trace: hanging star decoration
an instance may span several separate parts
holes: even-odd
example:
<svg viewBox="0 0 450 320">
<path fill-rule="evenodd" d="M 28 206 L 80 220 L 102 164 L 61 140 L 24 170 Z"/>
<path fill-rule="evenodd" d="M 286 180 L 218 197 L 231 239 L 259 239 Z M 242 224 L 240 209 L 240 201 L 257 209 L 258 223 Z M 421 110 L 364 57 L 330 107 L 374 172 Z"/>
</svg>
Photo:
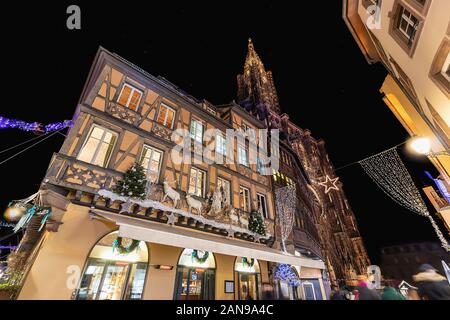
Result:
<svg viewBox="0 0 450 320">
<path fill-rule="evenodd" d="M 175 214 L 172 212 L 170 215 L 166 214 L 167 220 L 167 224 L 171 225 L 173 226 L 175 222 L 175 218 L 176 218 Z"/>
<path fill-rule="evenodd" d="M 326 175 L 326 180 L 323 182 L 321 182 L 317 183 L 325 188 L 325 194 L 328 194 L 331 190 L 335 190 L 338 191 L 339 189 L 339 187 L 337 185 L 339 178 L 340 177 L 333 178 L 333 179 Z"/>
<path fill-rule="evenodd" d="M 121 204 L 120 213 L 126 212 L 124 213 L 129 213 L 130 209 L 130 207 L 134 204 L 128 201 L 125 202 Z"/>
<path fill-rule="evenodd" d="M 234 232 L 236 231 L 234 231 L 231 223 L 230 222 L 229 227 L 227 231 L 228 237 L 233 238 L 234 236 Z"/>
</svg>

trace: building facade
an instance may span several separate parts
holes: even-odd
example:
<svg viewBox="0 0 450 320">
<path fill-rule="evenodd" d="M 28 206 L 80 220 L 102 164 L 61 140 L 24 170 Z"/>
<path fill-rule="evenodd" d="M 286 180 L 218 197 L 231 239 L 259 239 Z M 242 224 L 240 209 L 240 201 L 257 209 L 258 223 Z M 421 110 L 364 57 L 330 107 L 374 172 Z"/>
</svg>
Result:
<svg viewBox="0 0 450 320">
<path fill-rule="evenodd" d="M 326 176 L 336 177 L 322 142 L 312 138 L 309 132 L 296 127 L 280 109 L 272 77 L 265 69 L 250 42 L 243 75 L 238 77 L 239 89 L 237 103 L 216 106 L 205 100 L 197 100 L 163 78 L 153 76 L 117 55 L 100 47 L 82 93 L 73 119 L 74 124 L 59 152 L 54 154 L 40 189 L 41 203 L 52 207 L 53 213 L 43 232 L 36 232 L 40 224 L 39 219 L 32 218 L 19 248 L 10 263 L 23 266 L 24 279 L 17 299 L 81 299 L 85 300 L 124 299 L 171 299 L 186 300 L 219 299 L 229 300 L 286 299 L 327 299 L 331 285 L 342 279 L 352 279 L 358 274 L 365 274 L 369 261 L 353 215 L 340 185 L 327 193 L 320 184 Z M 148 189 L 143 200 L 130 199 L 126 194 L 115 194 L 113 189 L 135 162 L 141 164 L 145 171 Z M 294 185 L 296 210 L 293 216 L 293 230 L 283 239 L 284 222 L 277 218 L 282 213 L 277 205 L 277 189 Z M 279 146 L 272 144 L 274 136 L 264 137 L 266 148 L 252 161 L 252 148 L 254 141 L 248 134 L 259 135 L 266 128 L 281 129 Z M 180 140 L 187 141 L 191 149 L 187 155 L 189 161 L 176 162 L 172 150 Z M 234 156 L 234 163 L 210 162 L 198 147 L 206 148 L 212 140 L 212 158 Z M 266 233 L 257 233 L 248 226 L 254 214 L 261 214 Z M 277 171 L 261 174 L 269 156 L 280 164 Z M 280 278 L 276 270 L 281 266 L 288 266 L 295 280 Z M 231 143 L 224 137 L 229 129 L 236 133 Z M 216 129 L 213 136 L 206 138 L 211 129 Z"/>
<path fill-rule="evenodd" d="M 442 0 L 343 0 L 343 17 L 356 42 L 369 63 L 381 62 L 389 73 L 379 91 L 383 94 L 383 100 L 411 136 L 425 137 L 430 141 L 431 151 L 428 156 L 441 175 L 435 178 L 441 180 L 447 194 L 450 189 L 450 69 L 450 2 Z M 450 232 L 450 211 L 446 209 L 438 212 Z"/>
</svg>

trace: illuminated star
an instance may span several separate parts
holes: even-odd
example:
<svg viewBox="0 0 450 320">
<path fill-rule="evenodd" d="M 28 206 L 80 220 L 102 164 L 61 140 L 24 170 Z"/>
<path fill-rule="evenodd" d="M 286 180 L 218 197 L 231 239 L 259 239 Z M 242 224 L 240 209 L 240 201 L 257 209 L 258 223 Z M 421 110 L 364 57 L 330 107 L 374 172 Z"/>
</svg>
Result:
<svg viewBox="0 0 450 320">
<path fill-rule="evenodd" d="M 318 184 L 324 187 L 325 187 L 325 194 L 328 194 L 330 190 L 336 190 L 338 191 L 339 189 L 337 185 L 337 184 L 339 177 L 338 177 L 331 179 L 327 174 L 326 179 L 324 182 L 321 182 Z"/>
<path fill-rule="evenodd" d="M 171 225 L 173 226 L 175 222 L 175 218 L 176 218 L 175 214 L 173 212 L 169 215 L 166 214 L 167 220 L 167 224 Z"/>
<path fill-rule="evenodd" d="M 256 243 L 260 243 L 261 236 L 259 234 L 255 234 L 254 237 L 254 242 Z"/>
<path fill-rule="evenodd" d="M 120 213 L 124 212 L 129 213 L 130 209 L 130 207 L 134 204 L 128 201 L 123 203 L 122 202 L 120 210 L 119 214 Z"/>
</svg>

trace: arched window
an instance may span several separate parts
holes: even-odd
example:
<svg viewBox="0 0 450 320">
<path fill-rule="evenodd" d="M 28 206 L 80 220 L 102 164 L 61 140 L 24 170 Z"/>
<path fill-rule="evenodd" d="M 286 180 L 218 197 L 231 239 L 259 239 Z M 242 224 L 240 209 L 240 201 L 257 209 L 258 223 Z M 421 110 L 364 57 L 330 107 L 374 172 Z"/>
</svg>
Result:
<svg viewBox="0 0 450 320">
<path fill-rule="evenodd" d="M 237 257 L 235 264 L 235 292 L 237 292 L 237 299 L 242 300 L 259 300 L 261 297 L 261 283 L 260 268 L 259 263 L 257 259 L 242 257 Z"/>
<path fill-rule="evenodd" d="M 77 294 L 77 300 L 141 300 L 144 287 L 148 262 L 148 252 L 146 244 L 142 241 L 138 242 L 134 240 L 123 238 L 119 248 L 117 248 L 118 231 L 105 235 L 93 248 L 90 253 L 86 263 Z"/>
<path fill-rule="evenodd" d="M 215 296 L 215 269 L 216 265 L 214 255 L 210 252 L 192 249 L 184 249 L 180 256 L 178 263 L 174 294 L 174 299 L 179 300 L 214 300 Z"/>
</svg>

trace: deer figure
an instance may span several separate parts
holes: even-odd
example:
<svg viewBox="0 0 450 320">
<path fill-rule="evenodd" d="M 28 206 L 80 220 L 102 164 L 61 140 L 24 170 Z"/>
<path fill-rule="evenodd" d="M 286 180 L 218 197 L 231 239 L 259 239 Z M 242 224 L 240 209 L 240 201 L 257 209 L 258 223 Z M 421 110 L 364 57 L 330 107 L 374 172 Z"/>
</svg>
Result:
<svg viewBox="0 0 450 320">
<path fill-rule="evenodd" d="M 167 197 L 171 199 L 173 202 L 173 207 L 175 208 L 177 207 L 179 203 L 181 198 L 179 193 L 172 188 L 169 184 L 170 183 L 176 182 L 174 181 L 169 182 L 166 178 L 163 183 L 164 191 L 164 196 L 161 202 L 163 203 L 167 198 Z"/>
<path fill-rule="evenodd" d="M 192 213 L 192 209 L 196 209 L 198 215 L 201 215 L 202 211 L 203 203 L 200 201 L 194 198 L 192 195 L 188 194 L 186 196 L 186 201 L 188 205 L 188 212 L 191 213 Z"/>
</svg>

